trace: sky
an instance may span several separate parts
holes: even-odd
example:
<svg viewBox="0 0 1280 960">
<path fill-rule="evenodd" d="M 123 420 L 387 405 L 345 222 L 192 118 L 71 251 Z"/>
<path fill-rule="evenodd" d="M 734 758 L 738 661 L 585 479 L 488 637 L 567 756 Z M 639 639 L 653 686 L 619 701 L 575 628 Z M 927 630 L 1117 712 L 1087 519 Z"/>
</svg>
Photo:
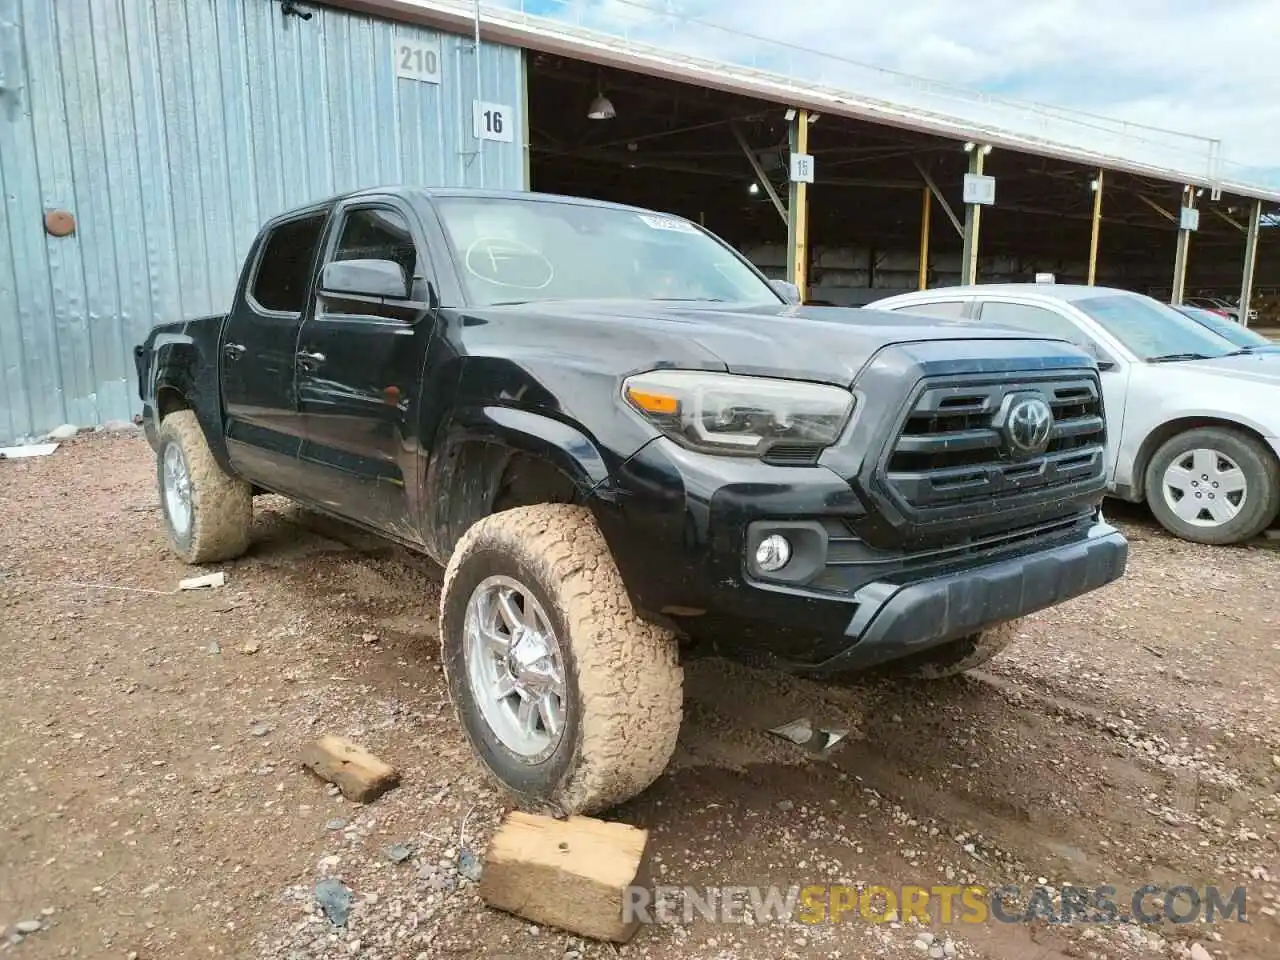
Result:
<svg viewBox="0 0 1280 960">
<path fill-rule="evenodd" d="M 1280 0 L 1029 0 L 893 0 L 889 3 L 860 0 L 486 0 L 489 5 L 514 6 L 651 43 L 744 66 L 753 65 L 874 96 L 962 115 L 997 109 L 1006 124 L 1034 124 L 1069 142 L 1093 139 L 1098 147 L 1124 145 L 1152 160 L 1195 162 L 1209 152 L 1208 138 L 1221 139 L 1226 179 L 1265 180 L 1280 189 L 1280 57 L 1265 49 L 1263 39 L 1280 35 Z M 1130 129 L 1118 135 L 1109 124 L 981 104 L 952 91 L 931 89 L 902 77 L 886 77 L 875 67 L 1010 99 L 1029 101 L 1192 134 L 1185 136 Z M 692 27 L 660 12 L 665 9 L 756 36 L 834 55 L 815 58 L 727 30 Z"/>
</svg>

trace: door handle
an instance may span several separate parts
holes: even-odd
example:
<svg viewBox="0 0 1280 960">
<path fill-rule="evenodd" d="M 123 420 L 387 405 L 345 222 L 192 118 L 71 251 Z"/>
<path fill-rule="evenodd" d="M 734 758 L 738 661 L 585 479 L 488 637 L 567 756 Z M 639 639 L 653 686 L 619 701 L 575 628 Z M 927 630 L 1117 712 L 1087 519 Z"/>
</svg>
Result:
<svg viewBox="0 0 1280 960">
<path fill-rule="evenodd" d="M 223 353 L 225 358 L 229 360 L 238 360 L 246 351 L 246 347 L 241 344 L 228 342 L 223 347 Z"/>
<path fill-rule="evenodd" d="M 326 358 L 323 353 L 315 352 L 299 351 L 296 355 L 297 364 L 307 369 L 310 369 L 323 363 Z"/>
</svg>

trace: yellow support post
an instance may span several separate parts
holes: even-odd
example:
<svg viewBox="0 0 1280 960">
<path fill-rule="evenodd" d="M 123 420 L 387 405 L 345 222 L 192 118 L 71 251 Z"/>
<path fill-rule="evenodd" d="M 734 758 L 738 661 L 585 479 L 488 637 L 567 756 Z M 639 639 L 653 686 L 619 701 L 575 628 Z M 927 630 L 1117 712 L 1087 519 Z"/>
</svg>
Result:
<svg viewBox="0 0 1280 960">
<path fill-rule="evenodd" d="M 1104 177 L 1104 171 L 1100 168 L 1097 172 L 1096 179 L 1094 183 L 1094 191 L 1088 275 L 1088 286 L 1095 286 L 1101 221 L 1102 204 Z"/>
<path fill-rule="evenodd" d="M 1249 324 L 1249 317 L 1257 255 L 1258 238 L 1262 208 L 1262 200 L 1255 200 L 1250 212 L 1247 230 L 1242 286 L 1239 302 L 1239 323 L 1246 328 Z"/>
<path fill-rule="evenodd" d="M 929 187 L 925 186 L 922 191 L 922 206 L 919 260 L 918 289 L 923 290 L 927 289 L 928 258 L 929 254 L 931 209 L 932 193 Z"/>
<path fill-rule="evenodd" d="M 967 203 L 962 244 L 962 264 L 961 285 L 977 284 L 979 253 L 979 237 L 981 217 L 981 205 L 976 203 Z M 979 143 L 974 143 L 970 152 L 969 173 L 978 176 L 983 175 L 985 154 L 988 148 Z"/>
<path fill-rule="evenodd" d="M 1184 228 L 1179 217 L 1179 226 L 1176 249 L 1171 301 L 1175 306 L 1183 303 L 1191 234 L 1191 230 Z M 1188 185 L 1184 187 L 1182 205 L 1187 208 L 1194 209 L 1196 204 L 1196 187 Z"/>
<path fill-rule="evenodd" d="M 790 185 L 788 209 L 788 280 L 797 286 L 802 304 L 808 299 L 808 210 L 807 183 L 792 181 Z M 808 154 L 809 114 L 806 109 L 796 109 L 791 122 L 790 135 L 790 151 L 794 154 Z"/>
</svg>

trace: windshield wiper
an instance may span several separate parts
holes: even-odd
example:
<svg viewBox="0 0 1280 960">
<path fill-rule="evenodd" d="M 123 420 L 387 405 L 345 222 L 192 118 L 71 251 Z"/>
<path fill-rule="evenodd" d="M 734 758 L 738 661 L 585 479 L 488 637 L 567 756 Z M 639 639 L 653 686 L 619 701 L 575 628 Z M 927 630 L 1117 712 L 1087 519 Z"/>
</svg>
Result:
<svg viewBox="0 0 1280 960">
<path fill-rule="evenodd" d="M 718 303 L 727 301 L 722 298 L 710 297 L 658 297 L 652 299 L 656 302 L 714 302 Z"/>
<path fill-rule="evenodd" d="M 1263 349 L 1269 345 L 1259 344 L 1253 344 L 1251 345 L 1245 345 L 1224 355 L 1228 357 L 1234 356 L 1249 355 L 1253 354 L 1257 350 Z"/>
<path fill-rule="evenodd" d="M 1182 361 L 1215 359 L 1213 357 L 1199 353 L 1189 352 L 1184 353 L 1173 353 L 1145 358 L 1147 363 L 1158 363 Z"/>
</svg>

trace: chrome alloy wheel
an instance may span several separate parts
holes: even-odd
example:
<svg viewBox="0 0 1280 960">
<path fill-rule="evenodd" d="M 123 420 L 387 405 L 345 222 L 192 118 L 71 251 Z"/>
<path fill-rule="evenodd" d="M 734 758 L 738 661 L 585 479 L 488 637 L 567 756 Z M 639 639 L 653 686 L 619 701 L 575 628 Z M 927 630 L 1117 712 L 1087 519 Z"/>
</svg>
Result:
<svg viewBox="0 0 1280 960">
<path fill-rule="evenodd" d="M 525 762 L 532 764 L 543 761 L 554 752 L 564 731 L 568 703 L 562 652 L 549 619 L 530 589 L 511 577 L 497 575 L 486 578 L 475 588 L 467 604 L 464 625 L 464 648 L 470 693 L 487 725 L 503 746 Z"/>
<path fill-rule="evenodd" d="M 165 447 L 162 464 L 163 492 L 167 514 L 175 533 L 181 537 L 190 534 L 193 515 L 190 477 L 186 461 L 177 443 L 170 443 Z"/>
<path fill-rule="evenodd" d="M 1234 519 L 1244 507 L 1248 494 L 1248 484 L 1244 472 L 1234 460 L 1217 450 L 1199 448 L 1184 452 L 1170 463 L 1162 479 L 1162 494 L 1169 509 L 1184 522 L 1198 527 L 1218 527 Z"/>
</svg>

